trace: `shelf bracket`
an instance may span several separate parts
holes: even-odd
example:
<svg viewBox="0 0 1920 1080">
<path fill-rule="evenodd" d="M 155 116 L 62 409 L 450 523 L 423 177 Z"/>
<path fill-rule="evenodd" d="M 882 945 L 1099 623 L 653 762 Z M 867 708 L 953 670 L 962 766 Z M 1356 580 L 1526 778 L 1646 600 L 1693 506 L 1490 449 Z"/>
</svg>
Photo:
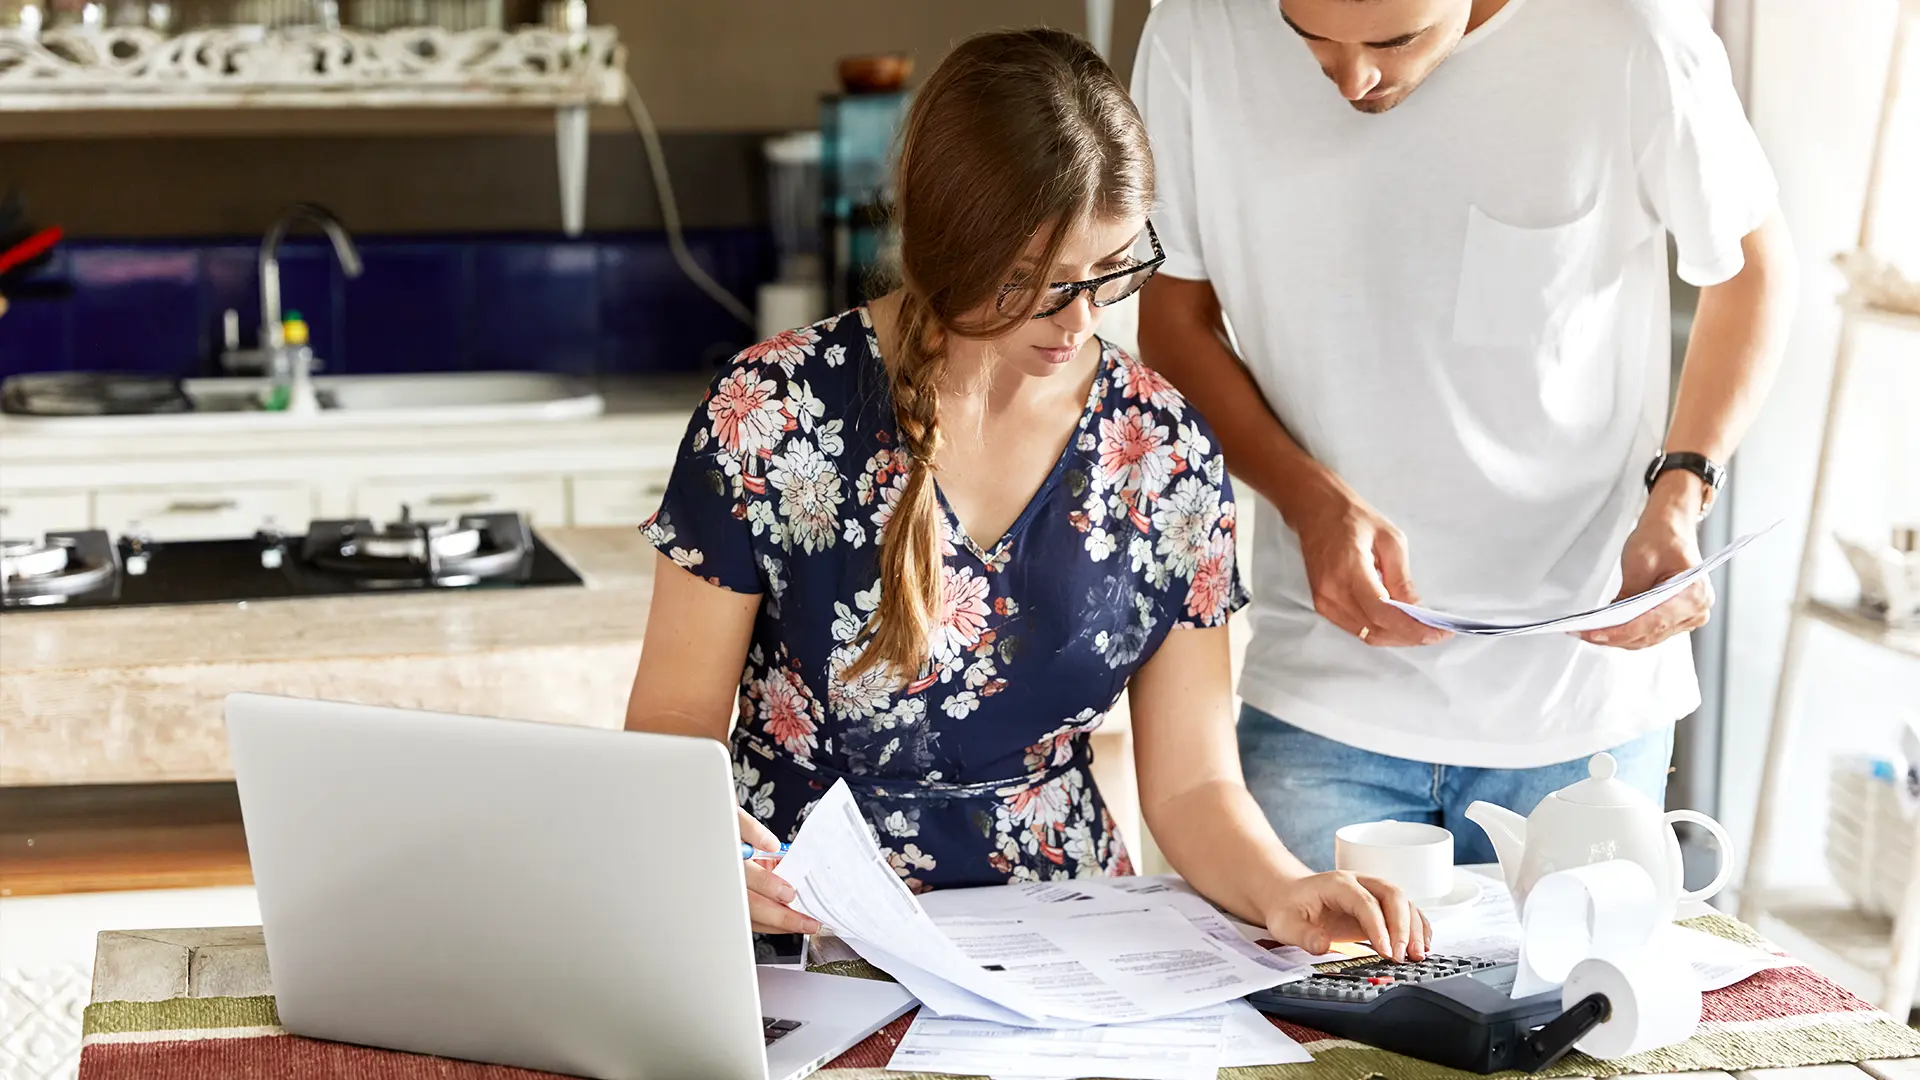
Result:
<svg viewBox="0 0 1920 1080">
<path fill-rule="evenodd" d="M 589 134 L 589 107 L 583 104 L 561 106 L 556 111 L 555 125 L 562 226 L 566 236 L 576 237 L 582 234 L 585 222 Z"/>
</svg>

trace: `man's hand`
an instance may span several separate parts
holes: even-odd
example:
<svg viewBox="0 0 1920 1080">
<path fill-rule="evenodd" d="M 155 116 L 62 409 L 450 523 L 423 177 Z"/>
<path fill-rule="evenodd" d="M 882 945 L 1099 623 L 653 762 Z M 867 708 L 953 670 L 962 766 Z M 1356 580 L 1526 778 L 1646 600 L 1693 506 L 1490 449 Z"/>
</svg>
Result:
<svg viewBox="0 0 1920 1080">
<path fill-rule="evenodd" d="M 1451 636 L 1448 632 L 1425 626 L 1380 599 L 1385 595 L 1411 604 L 1420 602 L 1411 580 L 1405 535 L 1355 495 L 1329 493 L 1292 523 L 1298 535 L 1315 608 L 1319 614 L 1372 646 L 1406 646 L 1434 644 Z"/>
<path fill-rule="evenodd" d="M 1673 488 L 1688 494 L 1671 498 L 1652 498 L 1625 544 L 1621 561 L 1623 582 L 1617 599 L 1640 593 L 1701 563 L 1697 537 L 1697 511 L 1698 501 L 1697 486 L 1689 488 L 1678 482 L 1679 474 L 1668 473 L 1661 478 L 1664 489 L 1670 476 L 1676 478 Z M 1584 632 L 1578 636 L 1592 644 L 1640 650 L 1702 626 L 1708 621 L 1714 598 L 1710 581 L 1702 577 L 1653 609 L 1620 626 Z"/>
<path fill-rule="evenodd" d="M 1425 959 L 1432 928 L 1426 918 L 1399 888 L 1378 879 L 1336 870 L 1294 880 L 1268 905 L 1265 916 L 1268 930 L 1279 943 L 1297 946 L 1315 955 L 1327 952 L 1335 942 L 1356 941 L 1366 943 L 1383 957 L 1397 962 Z"/>
</svg>

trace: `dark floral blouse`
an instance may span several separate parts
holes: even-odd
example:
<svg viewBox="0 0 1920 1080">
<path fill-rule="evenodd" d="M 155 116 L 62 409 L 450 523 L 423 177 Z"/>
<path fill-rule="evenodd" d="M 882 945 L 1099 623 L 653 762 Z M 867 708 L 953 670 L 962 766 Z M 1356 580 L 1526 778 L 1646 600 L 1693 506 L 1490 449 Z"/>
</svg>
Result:
<svg viewBox="0 0 1920 1080">
<path fill-rule="evenodd" d="M 690 424 L 662 505 L 645 529 L 649 540 L 681 566 L 728 590 L 763 595 L 742 676 L 732 746 L 739 805 L 788 839 L 835 779 L 846 778 L 898 873 L 915 889 L 1130 872 L 1129 857 L 1091 777 L 1089 739 L 1134 673 L 1174 628 L 1220 626 L 1246 599 L 1235 570 L 1235 510 L 1223 460 L 1205 423 L 1164 379 L 1106 342 L 1078 427 L 1053 470 L 1006 534 L 988 551 L 967 537 L 942 494 L 946 573 L 926 670 L 902 687 L 882 667 L 850 680 L 842 675 L 861 649 L 855 641 L 880 599 L 877 543 L 904 487 L 908 458 L 899 447 L 888 383 L 868 313 L 860 309 L 748 348 L 720 373 Z"/>
</svg>

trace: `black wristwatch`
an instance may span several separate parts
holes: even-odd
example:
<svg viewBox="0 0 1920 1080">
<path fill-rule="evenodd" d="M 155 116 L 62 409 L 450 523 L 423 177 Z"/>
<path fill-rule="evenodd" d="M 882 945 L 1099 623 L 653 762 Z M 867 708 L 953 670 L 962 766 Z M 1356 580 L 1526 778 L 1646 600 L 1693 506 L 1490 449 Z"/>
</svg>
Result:
<svg viewBox="0 0 1920 1080">
<path fill-rule="evenodd" d="M 1689 452 L 1663 452 L 1654 458 L 1647 468 L 1644 478 L 1650 492 L 1659 476 L 1666 471 L 1677 470 L 1689 472 L 1699 477 L 1703 482 L 1705 491 L 1699 516 L 1702 520 L 1707 516 L 1726 477 L 1726 468 L 1697 453 Z"/>
</svg>

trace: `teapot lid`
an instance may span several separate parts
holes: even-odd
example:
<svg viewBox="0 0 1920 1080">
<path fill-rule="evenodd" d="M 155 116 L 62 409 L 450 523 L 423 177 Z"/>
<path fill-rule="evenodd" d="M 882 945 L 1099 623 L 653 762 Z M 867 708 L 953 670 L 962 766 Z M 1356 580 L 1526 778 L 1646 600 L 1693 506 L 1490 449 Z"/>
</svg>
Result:
<svg viewBox="0 0 1920 1080">
<path fill-rule="evenodd" d="M 1554 794 L 1559 800 L 1580 805 L 1611 807 L 1641 805 L 1652 802 L 1647 796 L 1626 782 L 1616 778 L 1617 761 L 1610 753 L 1599 752 L 1589 760 L 1589 777 L 1560 790 Z"/>
</svg>

